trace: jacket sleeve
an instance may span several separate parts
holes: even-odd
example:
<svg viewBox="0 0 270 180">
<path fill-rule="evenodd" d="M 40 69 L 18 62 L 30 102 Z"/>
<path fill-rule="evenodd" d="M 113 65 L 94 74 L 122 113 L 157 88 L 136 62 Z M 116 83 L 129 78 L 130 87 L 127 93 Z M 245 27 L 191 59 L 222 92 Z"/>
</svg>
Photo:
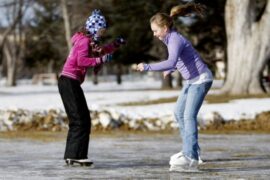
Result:
<svg viewBox="0 0 270 180">
<path fill-rule="evenodd" d="M 184 45 L 180 38 L 173 38 L 171 37 L 168 44 L 168 59 L 162 61 L 158 63 L 146 64 L 144 64 L 144 70 L 147 71 L 166 71 L 174 69 L 178 60 L 179 56 L 181 53 L 184 47 Z"/>
<path fill-rule="evenodd" d="M 114 42 L 107 44 L 103 46 L 102 47 L 104 55 L 105 54 L 110 54 L 116 51 L 119 47 L 120 46 L 116 46 Z"/>
<path fill-rule="evenodd" d="M 76 50 L 77 48 L 77 60 L 78 66 L 85 67 L 93 67 L 101 63 L 100 57 L 89 57 L 89 40 L 85 38 L 78 43 Z"/>
<path fill-rule="evenodd" d="M 165 71 L 163 71 L 169 73 L 170 74 L 174 72 L 177 68 L 173 68 Z"/>
</svg>

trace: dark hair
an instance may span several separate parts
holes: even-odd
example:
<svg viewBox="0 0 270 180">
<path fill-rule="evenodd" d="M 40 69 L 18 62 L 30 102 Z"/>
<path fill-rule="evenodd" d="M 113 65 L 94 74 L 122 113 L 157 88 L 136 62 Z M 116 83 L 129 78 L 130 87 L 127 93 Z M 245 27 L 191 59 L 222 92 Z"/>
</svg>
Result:
<svg viewBox="0 0 270 180">
<path fill-rule="evenodd" d="M 168 15 L 164 13 L 158 13 L 151 17 L 150 22 L 151 23 L 155 22 L 158 26 L 162 27 L 166 26 L 171 29 L 173 25 L 173 18 L 176 17 L 181 16 L 185 16 L 194 12 L 198 14 L 199 16 L 203 16 L 204 11 L 206 10 L 206 6 L 200 4 L 192 3 L 188 3 L 184 5 L 178 5 L 171 8 L 170 15 Z"/>
<path fill-rule="evenodd" d="M 86 29 L 84 25 L 80 27 L 79 26 L 78 32 L 79 32 L 85 35 L 90 35 L 90 34 Z"/>
</svg>

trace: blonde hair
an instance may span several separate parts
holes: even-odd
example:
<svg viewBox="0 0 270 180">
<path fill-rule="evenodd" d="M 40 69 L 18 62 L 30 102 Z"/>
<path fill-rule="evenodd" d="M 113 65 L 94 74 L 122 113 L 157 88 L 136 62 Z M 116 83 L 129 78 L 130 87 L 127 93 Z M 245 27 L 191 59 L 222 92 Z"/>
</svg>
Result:
<svg viewBox="0 0 270 180">
<path fill-rule="evenodd" d="M 192 3 L 188 3 L 184 5 L 178 5 L 171 8 L 170 15 L 168 15 L 164 13 L 158 13 L 151 17 L 150 19 L 150 23 L 156 23 L 159 27 L 163 27 L 165 26 L 171 29 L 173 25 L 173 18 L 176 17 L 181 16 L 185 16 L 190 14 L 194 12 L 200 16 L 202 17 L 206 9 L 206 6 L 200 4 Z"/>
<path fill-rule="evenodd" d="M 168 15 L 164 13 L 159 13 L 155 14 L 155 15 L 151 17 L 150 22 L 150 23 L 154 23 L 158 25 L 159 27 L 163 27 L 165 26 L 171 28 L 173 25 L 173 21 L 172 17 L 171 17 Z"/>
</svg>

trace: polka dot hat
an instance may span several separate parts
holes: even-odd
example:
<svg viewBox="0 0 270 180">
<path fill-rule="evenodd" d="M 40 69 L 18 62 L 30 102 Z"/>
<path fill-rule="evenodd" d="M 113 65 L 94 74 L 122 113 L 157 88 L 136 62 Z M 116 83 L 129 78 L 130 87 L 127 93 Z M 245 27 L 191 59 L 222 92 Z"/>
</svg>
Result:
<svg viewBox="0 0 270 180">
<path fill-rule="evenodd" d="M 86 29 L 89 33 L 93 35 L 96 40 L 98 38 L 97 33 L 98 30 L 102 28 L 106 28 L 107 27 L 105 17 L 102 15 L 100 10 L 95 9 L 92 13 L 91 16 L 89 16 L 86 22 Z"/>
</svg>

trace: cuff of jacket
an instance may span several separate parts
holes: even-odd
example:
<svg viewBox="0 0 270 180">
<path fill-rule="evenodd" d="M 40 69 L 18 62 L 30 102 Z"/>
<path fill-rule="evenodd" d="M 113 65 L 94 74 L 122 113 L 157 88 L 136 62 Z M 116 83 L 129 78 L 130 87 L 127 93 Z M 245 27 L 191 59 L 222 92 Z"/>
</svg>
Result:
<svg viewBox="0 0 270 180">
<path fill-rule="evenodd" d="M 100 57 L 96 58 L 96 65 L 102 64 L 102 59 L 103 58 Z"/>
<path fill-rule="evenodd" d="M 144 64 L 144 71 L 149 71 L 150 69 L 150 65 L 148 64 Z"/>
</svg>

